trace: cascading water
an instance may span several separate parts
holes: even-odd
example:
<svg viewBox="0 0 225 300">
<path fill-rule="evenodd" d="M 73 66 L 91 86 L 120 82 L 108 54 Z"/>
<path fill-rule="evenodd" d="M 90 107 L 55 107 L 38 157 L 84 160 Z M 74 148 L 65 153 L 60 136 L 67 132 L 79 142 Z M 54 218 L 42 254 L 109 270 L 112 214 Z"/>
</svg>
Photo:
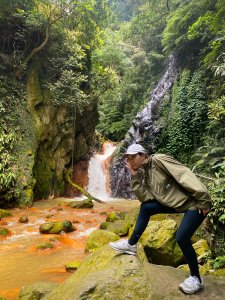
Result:
<svg viewBox="0 0 225 300">
<path fill-rule="evenodd" d="M 175 57 L 172 55 L 170 55 L 168 61 L 168 65 L 161 79 L 154 90 L 150 93 L 150 100 L 147 104 L 143 110 L 138 113 L 132 123 L 131 127 L 128 131 L 123 142 L 121 142 L 117 150 L 117 154 L 120 154 L 115 157 L 120 157 L 119 159 L 114 157 L 110 171 L 110 184 L 112 192 L 113 197 L 131 198 L 132 194 L 130 186 L 130 176 L 127 170 L 124 165 L 124 159 L 121 155 L 126 148 L 131 144 L 136 143 L 143 143 L 148 150 L 152 150 L 155 138 L 158 136 L 162 127 L 162 123 L 160 117 L 160 110 L 165 99 L 171 99 L 171 90 L 179 70 L 177 68 Z"/>
<path fill-rule="evenodd" d="M 102 200 L 106 200 L 109 199 L 109 192 L 107 188 L 106 162 L 110 157 L 112 155 L 116 148 L 112 143 L 106 143 L 104 144 L 103 149 L 103 154 L 96 154 L 91 158 L 89 162 L 88 177 L 89 177 L 88 192 L 93 196 Z"/>
</svg>

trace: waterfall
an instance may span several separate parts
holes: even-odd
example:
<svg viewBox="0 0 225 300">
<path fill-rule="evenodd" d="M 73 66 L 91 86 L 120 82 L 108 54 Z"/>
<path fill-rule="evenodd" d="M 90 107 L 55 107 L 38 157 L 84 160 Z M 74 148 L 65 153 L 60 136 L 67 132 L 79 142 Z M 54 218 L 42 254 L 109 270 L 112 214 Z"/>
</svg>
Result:
<svg viewBox="0 0 225 300">
<path fill-rule="evenodd" d="M 103 145 L 103 154 L 96 154 L 90 159 L 89 163 L 88 176 L 89 180 L 88 187 L 88 192 L 93 196 L 102 200 L 106 200 L 109 199 L 109 192 L 107 188 L 107 160 L 109 159 L 116 148 L 117 147 L 112 144 L 108 142 Z"/>
<path fill-rule="evenodd" d="M 154 140 L 159 134 L 162 128 L 162 123 L 160 110 L 165 99 L 171 99 L 171 92 L 174 82 L 179 71 L 177 67 L 176 60 L 174 56 L 170 55 L 168 59 L 168 64 L 166 69 L 160 80 L 149 96 L 149 101 L 146 105 L 143 110 L 138 113 L 133 121 L 131 126 L 126 135 L 124 140 L 120 143 L 120 147 L 118 147 L 116 151 L 116 155 L 113 157 L 112 166 L 110 170 L 110 180 L 113 197 L 131 198 L 133 196 L 130 185 L 130 174 L 124 166 L 124 159 L 121 154 L 124 152 L 127 147 L 133 143 L 144 143 L 146 148 L 150 153 L 154 147 Z"/>
</svg>

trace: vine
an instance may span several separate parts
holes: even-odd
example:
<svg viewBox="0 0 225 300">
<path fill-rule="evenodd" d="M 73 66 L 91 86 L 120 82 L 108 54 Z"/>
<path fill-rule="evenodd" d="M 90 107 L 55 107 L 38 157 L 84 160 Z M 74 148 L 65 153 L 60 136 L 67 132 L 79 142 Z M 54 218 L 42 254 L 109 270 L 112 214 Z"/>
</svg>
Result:
<svg viewBox="0 0 225 300">
<path fill-rule="evenodd" d="M 207 100 L 206 87 L 207 83 L 204 72 L 200 70 L 195 71 L 192 75 L 190 70 L 185 69 L 181 75 L 181 77 L 174 87 L 171 113 L 169 118 L 164 121 L 164 129 L 161 134 L 162 139 L 161 151 L 168 153 L 176 157 L 183 158 L 185 157 L 186 153 L 192 153 L 195 149 L 201 145 L 201 139 L 205 130 L 208 121 L 207 114 Z M 168 111 L 168 106 L 164 108 Z"/>
</svg>

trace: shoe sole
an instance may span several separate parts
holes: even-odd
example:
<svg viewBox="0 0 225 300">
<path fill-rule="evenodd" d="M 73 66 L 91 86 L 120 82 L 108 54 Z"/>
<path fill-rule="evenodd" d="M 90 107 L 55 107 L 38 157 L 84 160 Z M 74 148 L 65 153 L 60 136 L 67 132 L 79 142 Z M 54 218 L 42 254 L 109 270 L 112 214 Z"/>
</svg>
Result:
<svg viewBox="0 0 225 300">
<path fill-rule="evenodd" d="M 137 253 L 132 252 L 128 250 L 121 250 L 110 245 L 112 249 L 119 251 L 119 252 L 131 255 L 136 255 Z"/>
<path fill-rule="evenodd" d="M 202 289 L 204 288 L 202 287 L 201 287 L 196 291 L 189 292 L 184 290 L 180 285 L 179 288 L 179 289 L 186 294 L 194 294 L 198 292 Z"/>
</svg>

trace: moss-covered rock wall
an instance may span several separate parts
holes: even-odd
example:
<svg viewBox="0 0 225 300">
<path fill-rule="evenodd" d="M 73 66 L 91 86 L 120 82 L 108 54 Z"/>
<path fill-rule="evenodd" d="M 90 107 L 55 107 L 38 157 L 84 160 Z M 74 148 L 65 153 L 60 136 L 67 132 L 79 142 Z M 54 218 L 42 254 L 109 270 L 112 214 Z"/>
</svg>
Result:
<svg viewBox="0 0 225 300">
<path fill-rule="evenodd" d="M 98 118 L 96 104 L 93 103 L 85 108 L 81 116 L 78 112 L 75 114 L 70 112 L 66 106 L 54 106 L 51 101 L 51 96 L 47 89 L 41 87 L 38 70 L 34 68 L 31 71 L 28 78 L 27 87 L 28 108 L 32 117 L 33 125 L 36 133 L 37 143 L 37 147 L 33 169 L 33 173 L 35 182 L 34 191 L 34 199 L 46 198 L 50 196 L 56 196 L 63 195 L 65 191 L 65 182 L 63 176 L 64 169 L 69 168 L 79 160 L 87 155 L 91 146 L 96 124 Z"/>
<path fill-rule="evenodd" d="M 23 206 L 31 205 L 33 200 L 47 198 L 50 196 L 56 196 L 63 195 L 66 190 L 66 185 L 63 174 L 65 168 L 69 168 L 81 159 L 88 157 L 98 118 L 96 103 L 93 102 L 85 107 L 82 114 L 77 111 L 75 116 L 68 107 L 62 105 L 58 106 L 54 105 L 49 90 L 43 83 L 43 79 L 40 67 L 36 62 L 27 72 L 27 77 L 23 82 L 19 82 L 11 78 L 1 78 L 0 94 L 1 113 L 3 124 L 1 128 L 6 128 L 7 132 L 12 131 L 14 139 L 14 144 L 4 151 L 11 153 L 11 159 L 7 164 L 11 167 L 4 171 L 13 173 L 13 178 L 5 190 L 0 189 L 0 203 L 1 207 L 18 205 Z M 0 176 L 7 176 L 4 173 Z"/>
</svg>

